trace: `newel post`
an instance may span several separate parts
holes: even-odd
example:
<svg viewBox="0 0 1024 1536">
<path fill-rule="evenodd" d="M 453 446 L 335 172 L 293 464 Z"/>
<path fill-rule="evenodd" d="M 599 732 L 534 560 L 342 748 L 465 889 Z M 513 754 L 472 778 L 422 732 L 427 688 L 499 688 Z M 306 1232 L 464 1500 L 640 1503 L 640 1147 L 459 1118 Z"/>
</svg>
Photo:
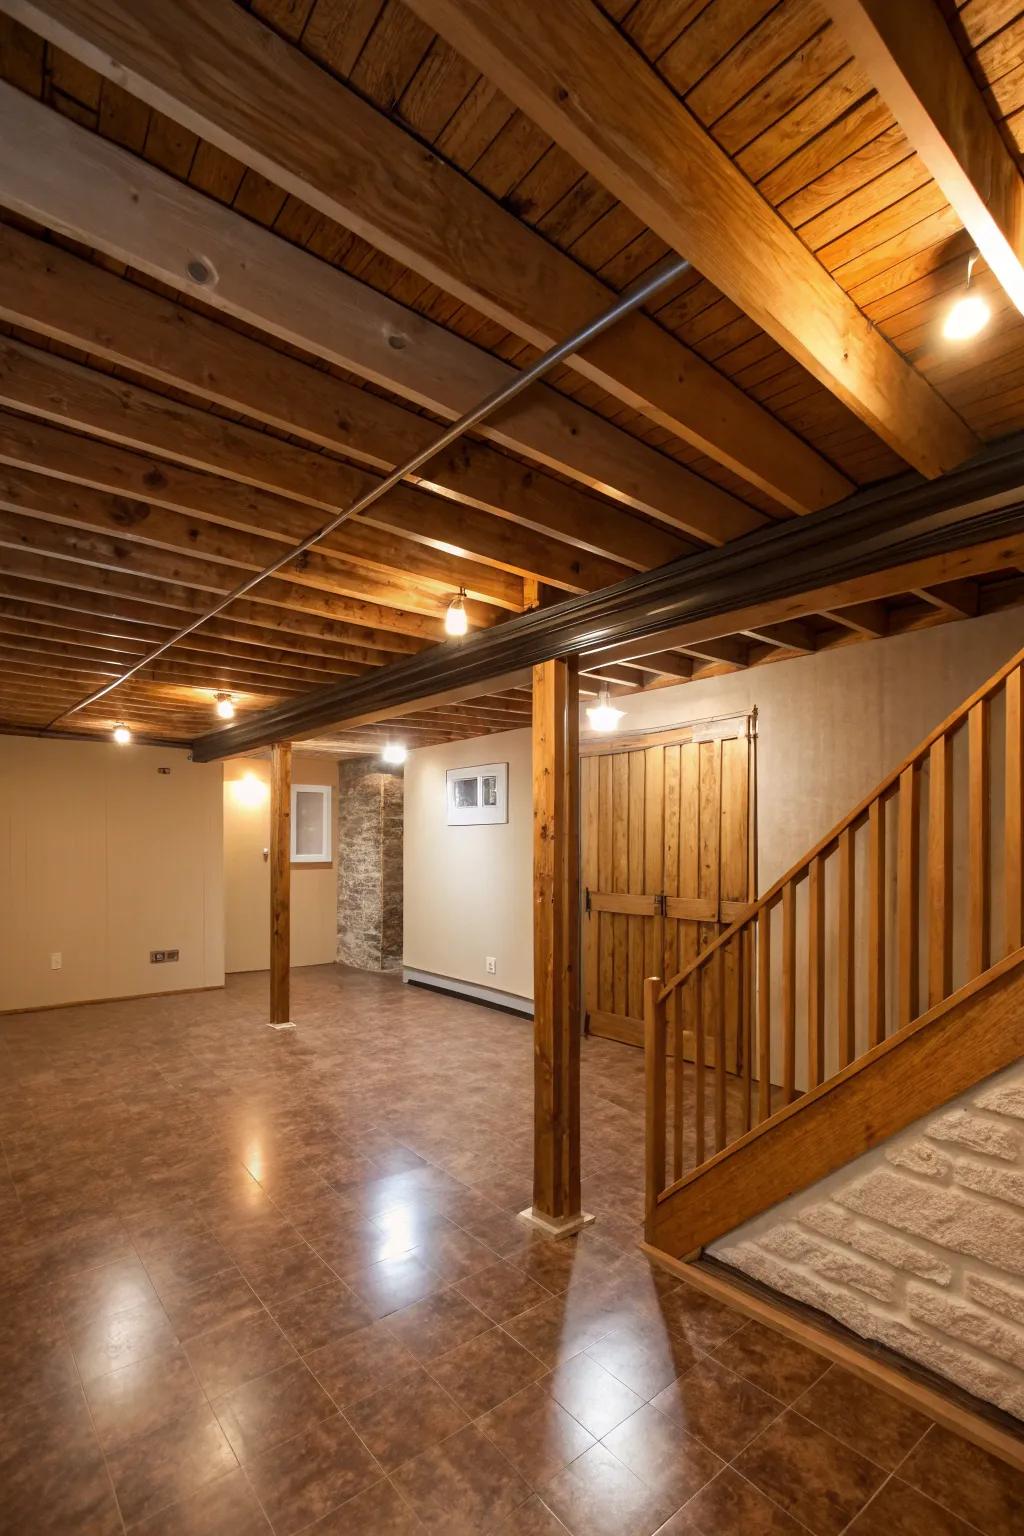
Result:
<svg viewBox="0 0 1024 1536">
<path fill-rule="evenodd" d="M 647 1240 L 652 1241 L 653 1221 L 657 1200 L 665 1186 L 667 1079 L 667 1048 L 666 1005 L 660 996 L 662 983 L 659 977 L 644 980 L 644 1026 L 646 1105 L 645 1144 L 646 1229 Z"/>
</svg>

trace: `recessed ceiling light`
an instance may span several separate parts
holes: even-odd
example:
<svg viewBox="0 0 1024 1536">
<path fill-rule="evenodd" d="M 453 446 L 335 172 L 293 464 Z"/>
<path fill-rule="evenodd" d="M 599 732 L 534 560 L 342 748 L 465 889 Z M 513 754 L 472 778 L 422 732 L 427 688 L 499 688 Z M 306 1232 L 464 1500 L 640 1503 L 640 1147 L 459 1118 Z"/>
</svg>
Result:
<svg viewBox="0 0 1024 1536">
<path fill-rule="evenodd" d="M 388 742 L 383 749 L 381 755 L 384 762 L 394 765 L 402 765 L 407 759 L 407 749 L 404 744 Z"/>
</svg>

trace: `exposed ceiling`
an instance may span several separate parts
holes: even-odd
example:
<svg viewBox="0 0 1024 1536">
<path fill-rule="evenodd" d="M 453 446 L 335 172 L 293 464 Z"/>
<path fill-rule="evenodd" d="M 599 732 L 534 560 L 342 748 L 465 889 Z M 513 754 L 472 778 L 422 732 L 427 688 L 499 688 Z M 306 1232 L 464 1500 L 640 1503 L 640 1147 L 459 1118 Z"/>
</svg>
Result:
<svg viewBox="0 0 1024 1536">
<path fill-rule="evenodd" d="M 916 470 L 934 477 L 1024 426 L 1024 334 L 1005 251 L 978 231 L 970 179 L 927 101 L 899 37 L 863 37 L 870 0 L 562 0 L 559 6 L 486 0 L 153 0 L 0 0 L 0 262 L 0 725 L 104 732 L 122 718 L 141 736 L 186 742 L 212 728 L 215 692 L 230 690 L 241 717 L 442 642 L 446 605 L 464 587 L 472 629 L 615 581 Z M 588 669 L 584 685 L 628 691 L 764 663 L 1020 603 L 1024 579 L 1005 562 L 901 592 Z M 480 430 L 94 706 L 62 715 L 331 516 L 509 374 L 603 308 L 675 248 L 695 269 Z M 930 69 L 986 118 L 1012 219 L 1024 133 L 1024 6 L 1009 0 L 907 1 L 917 40 L 942 22 Z M 401 717 L 410 746 L 511 728 L 529 721 L 529 691 L 508 689 Z M 970 341 L 947 342 L 941 325 L 978 241 L 973 286 L 993 310 L 989 326 Z M 376 750 L 387 724 L 338 732 L 336 751 Z"/>
</svg>

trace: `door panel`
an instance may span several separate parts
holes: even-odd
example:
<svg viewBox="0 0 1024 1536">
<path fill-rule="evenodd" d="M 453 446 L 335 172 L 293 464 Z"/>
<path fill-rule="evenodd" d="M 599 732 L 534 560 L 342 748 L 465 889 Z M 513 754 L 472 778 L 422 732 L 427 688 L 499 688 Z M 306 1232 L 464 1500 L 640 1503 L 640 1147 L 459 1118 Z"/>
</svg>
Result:
<svg viewBox="0 0 1024 1536">
<path fill-rule="evenodd" d="M 584 1006 L 589 1032 L 636 1044 L 642 1043 L 643 979 L 652 973 L 668 977 L 692 961 L 740 913 L 750 898 L 750 789 L 753 749 L 746 717 L 737 721 L 736 736 L 694 742 L 691 730 L 645 748 L 640 742 L 585 755 L 581 767 L 582 868 L 586 899 L 583 939 Z M 738 980 L 727 964 L 705 990 L 705 1018 L 711 1020 L 715 1003 L 713 987 L 734 988 Z M 737 1066 L 736 1042 L 726 1041 L 730 1068 Z M 683 1052 L 691 1055 L 693 1043 L 687 1031 Z M 709 1060 L 713 1060 L 714 1041 L 705 1044 Z"/>
</svg>

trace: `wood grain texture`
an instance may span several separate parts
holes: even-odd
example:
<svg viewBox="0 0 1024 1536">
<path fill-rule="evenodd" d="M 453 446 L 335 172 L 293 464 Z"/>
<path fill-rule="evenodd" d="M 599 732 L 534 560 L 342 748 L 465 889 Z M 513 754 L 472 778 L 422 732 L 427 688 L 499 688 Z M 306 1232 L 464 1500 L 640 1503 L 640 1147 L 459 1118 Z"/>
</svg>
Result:
<svg viewBox="0 0 1024 1536">
<path fill-rule="evenodd" d="M 290 944 L 291 816 L 291 744 L 274 743 L 271 753 L 270 851 L 270 1023 L 290 1023 Z"/>
</svg>

